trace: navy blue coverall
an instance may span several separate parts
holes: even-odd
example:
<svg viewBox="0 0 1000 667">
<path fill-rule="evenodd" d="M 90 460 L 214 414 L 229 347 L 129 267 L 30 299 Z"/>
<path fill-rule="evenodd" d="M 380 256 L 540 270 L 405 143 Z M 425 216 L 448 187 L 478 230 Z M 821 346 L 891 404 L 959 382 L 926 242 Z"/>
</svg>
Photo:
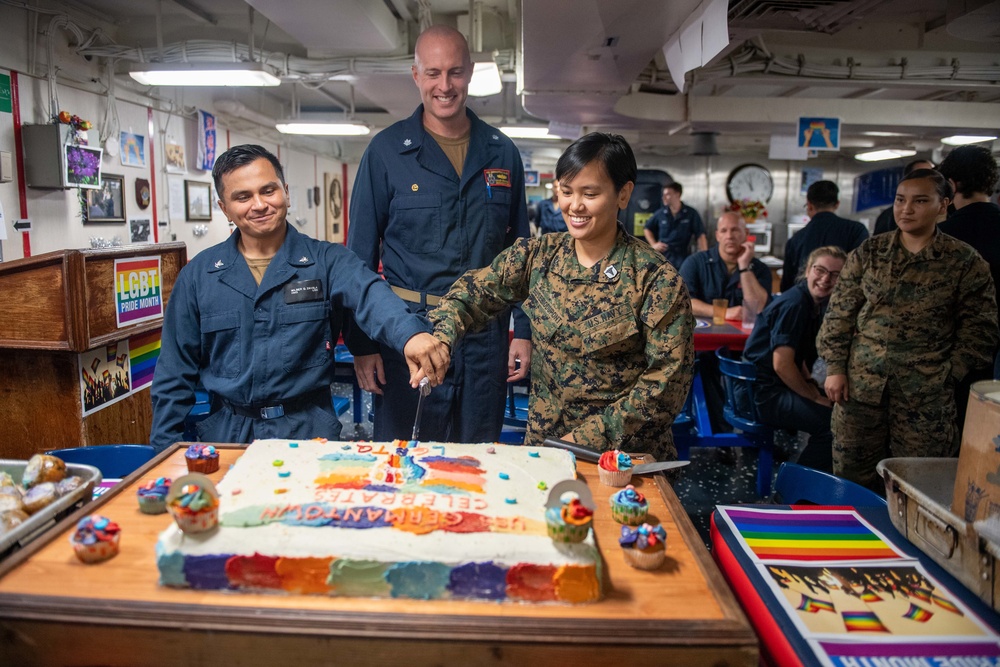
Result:
<svg viewBox="0 0 1000 667">
<path fill-rule="evenodd" d="M 195 402 L 195 388 L 199 380 L 213 397 L 213 414 L 197 425 L 200 441 L 247 443 L 256 438 L 339 438 L 341 426 L 331 405 L 330 385 L 333 380 L 335 336 L 330 315 L 351 310 L 358 324 L 381 342 L 400 350 L 413 334 L 432 331 L 428 322 L 412 315 L 385 283 L 344 246 L 309 238 L 286 224 L 286 237 L 258 286 L 238 248 L 240 232 L 236 231 L 224 242 L 203 251 L 181 270 L 171 293 L 165 315 L 160 353 L 152 386 L 153 420 L 150 443 L 159 450 L 182 439 L 185 418 Z"/>
<path fill-rule="evenodd" d="M 424 314 L 428 311 L 427 297 L 441 297 L 465 271 L 489 265 L 498 253 L 519 237 L 529 236 L 523 168 L 519 152 L 509 138 L 467 110 L 471 123 L 470 140 L 461 178 L 435 140 L 423 129 L 423 104 L 409 117 L 376 134 L 363 156 L 353 188 L 348 245 L 374 271 L 381 261 L 385 278 L 392 286 L 418 293 L 420 302 L 410 301 L 411 312 Z M 502 428 L 506 389 L 509 316 L 501 315 L 479 332 L 468 335 L 451 353 L 451 364 L 443 384 L 434 389 L 424 403 L 420 436 L 425 441 L 484 442 L 497 440 Z M 409 387 L 407 366 L 401 355 L 367 339 L 352 327 L 346 342 L 355 356 L 381 352 L 386 376 L 384 395 L 374 397 L 375 420 L 372 438 L 378 441 L 411 437 L 418 393 Z M 520 311 L 515 311 L 515 337 L 530 339 L 530 325 Z"/>
</svg>

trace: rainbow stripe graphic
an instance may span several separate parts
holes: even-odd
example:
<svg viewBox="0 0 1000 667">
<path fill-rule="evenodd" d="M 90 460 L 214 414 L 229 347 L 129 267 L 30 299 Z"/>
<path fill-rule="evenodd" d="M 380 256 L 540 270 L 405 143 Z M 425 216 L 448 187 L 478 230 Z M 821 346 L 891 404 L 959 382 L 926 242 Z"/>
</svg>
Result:
<svg viewBox="0 0 1000 667">
<path fill-rule="evenodd" d="M 916 605 L 911 602 L 909 609 L 901 616 L 904 618 L 923 623 L 928 621 L 933 617 L 933 613 Z"/>
<path fill-rule="evenodd" d="M 830 561 L 845 561 L 895 559 L 900 556 L 852 512 L 815 511 L 761 511 L 726 508 L 722 509 L 751 551 L 761 560 Z"/>
<path fill-rule="evenodd" d="M 909 596 L 927 602 L 931 601 L 932 592 L 929 590 L 921 588 L 914 588 L 909 591 Z"/>
<path fill-rule="evenodd" d="M 863 601 L 869 603 L 882 601 L 884 599 L 876 593 L 870 589 L 865 589 L 859 597 Z"/>
<path fill-rule="evenodd" d="M 115 293 L 117 322 L 119 327 L 160 317 L 163 313 L 163 305 L 161 295 L 161 270 L 159 257 L 115 259 Z"/>
<path fill-rule="evenodd" d="M 934 603 L 946 610 L 964 617 L 964 615 L 961 610 L 949 600 L 938 595 L 933 595 L 932 599 Z"/>
<path fill-rule="evenodd" d="M 153 375 L 160 352 L 161 344 L 161 331 L 157 329 L 152 331 L 137 335 L 129 338 L 129 354 L 131 361 L 131 367 L 133 391 L 138 390 L 152 383 Z"/>
<path fill-rule="evenodd" d="M 830 602 L 823 600 L 812 598 L 802 593 L 802 599 L 797 609 L 809 613 L 816 613 L 820 611 L 836 612 L 834 605 Z"/>
<path fill-rule="evenodd" d="M 875 613 L 864 611 L 843 611 L 841 614 L 845 627 L 848 632 L 883 632 L 888 633 L 889 631 L 880 621 Z"/>
</svg>

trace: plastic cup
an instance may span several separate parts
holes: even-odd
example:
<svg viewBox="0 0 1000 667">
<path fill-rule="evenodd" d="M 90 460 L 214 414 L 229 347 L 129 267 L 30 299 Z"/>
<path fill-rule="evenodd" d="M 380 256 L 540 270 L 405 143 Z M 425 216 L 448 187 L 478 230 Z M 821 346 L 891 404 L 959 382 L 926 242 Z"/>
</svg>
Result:
<svg viewBox="0 0 1000 667">
<path fill-rule="evenodd" d="M 725 324 L 726 318 L 726 313 L 728 306 L 728 299 L 713 299 L 712 303 L 713 307 L 713 325 L 721 325 Z"/>
</svg>

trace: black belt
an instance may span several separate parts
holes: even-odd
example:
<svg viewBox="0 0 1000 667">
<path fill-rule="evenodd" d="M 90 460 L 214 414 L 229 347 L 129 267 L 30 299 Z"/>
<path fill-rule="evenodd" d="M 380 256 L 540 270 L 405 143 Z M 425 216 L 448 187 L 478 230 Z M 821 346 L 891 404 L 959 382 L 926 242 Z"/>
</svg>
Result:
<svg viewBox="0 0 1000 667">
<path fill-rule="evenodd" d="M 312 405 L 323 405 L 324 401 L 329 404 L 330 398 L 329 390 L 320 389 L 300 395 L 284 401 L 247 406 L 237 405 L 221 397 L 217 399 L 219 405 L 213 411 L 222 405 L 237 415 L 249 418 L 266 420 L 273 419 L 302 410 Z"/>
</svg>

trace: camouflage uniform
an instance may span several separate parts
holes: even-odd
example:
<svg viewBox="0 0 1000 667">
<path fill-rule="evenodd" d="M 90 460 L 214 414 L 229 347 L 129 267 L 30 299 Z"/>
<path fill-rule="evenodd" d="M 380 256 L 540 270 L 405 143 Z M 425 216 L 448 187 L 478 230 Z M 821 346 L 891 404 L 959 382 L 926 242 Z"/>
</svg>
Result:
<svg viewBox="0 0 1000 667">
<path fill-rule="evenodd" d="M 688 294 L 678 274 L 658 253 L 620 228 L 614 247 L 603 261 L 587 269 L 577 262 L 573 238 L 567 233 L 549 234 L 537 239 L 522 239 L 496 257 L 491 266 L 469 272 L 460 278 L 429 316 L 435 326 L 435 335 L 450 345 L 513 303 L 520 302 L 532 325 L 531 391 L 525 444 L 540 445 L 545 437 L 563 437 L 570 432 L 576 441 L 598 448 L 652 453 L 659 461 L 677 459 L 670 427 L 690 388 L 693 364 L 693 321 Z"/>
<path fill-rule="evenodd" d="M 940 232 L 916 255 L 901 246 L 899 230 L 873 237 L 849 255 L 832 298 L 818 338 L 818 352 L 828 363 L 828 375 L 847 374 L 849 401 L 834 408 L 832 422 L 834 437 L 834 474 L 874 487 L 876 462 L 888 456 L 953 456 L 958 448 L 953 387 L 970 369 L 986 364 L 998 338 L 995 289 L 987 263 L 968 245 Z"/>
</svg>

